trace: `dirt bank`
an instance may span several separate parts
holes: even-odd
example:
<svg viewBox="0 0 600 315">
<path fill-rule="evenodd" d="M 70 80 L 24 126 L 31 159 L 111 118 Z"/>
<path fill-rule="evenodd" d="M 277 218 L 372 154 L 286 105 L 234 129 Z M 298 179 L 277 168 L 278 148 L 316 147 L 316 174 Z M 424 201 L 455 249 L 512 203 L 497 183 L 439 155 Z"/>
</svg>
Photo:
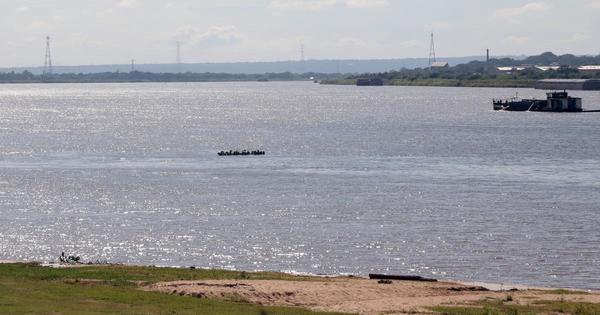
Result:
<svg viewBox="0 0 600 315">
<path fill-rule="evenodd" d="M 332 311 L 365 314 L 376 314 L 431 313 L 427 307 L 446 305 L 464 305 L 488 298 L 503 299 L 507 297 L 508 291 L 491 291 L 483 287 L 449 282 L 424 282 L 394 281 L 390 284 L 382 284 L 374 280 L 351 278 L 335 278 L 316 281 L 274 281 L 270 280 L 226 281 L 181 281 L 160 283 L 144 287 L 144 290 L 157 291 L 172 294 L 187 295 L 203 298 L 212 298 L 238 300 L 257 304 L 275 306 L 296 306 L 321 311 Z M 542 300 L 546 301 L 565 299 L 571 301 L 600 303 L 600 294 L 587 294 L 583 291 L 579 294 L 562 294 L 555 291 L 534 289 L 510 292 L 511 298 L 520 303 L 534 303 Z"/>
</svg>

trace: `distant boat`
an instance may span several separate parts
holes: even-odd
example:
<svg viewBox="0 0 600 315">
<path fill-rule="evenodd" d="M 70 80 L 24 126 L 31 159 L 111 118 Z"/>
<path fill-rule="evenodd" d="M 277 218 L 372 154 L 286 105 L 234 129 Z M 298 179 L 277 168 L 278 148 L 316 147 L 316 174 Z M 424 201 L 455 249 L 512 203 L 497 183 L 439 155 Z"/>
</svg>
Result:
<svg viewBox="0 0 600 315">
<path fill-rule="evenodd" d="M 256 150 L 250 151 L 246 150 L 238 151 L 228 150 L 230 151 L 223 151 L 217 152 L 218 156 L 255 156 L 266 155 L 266 151 Z"/>
</svg>

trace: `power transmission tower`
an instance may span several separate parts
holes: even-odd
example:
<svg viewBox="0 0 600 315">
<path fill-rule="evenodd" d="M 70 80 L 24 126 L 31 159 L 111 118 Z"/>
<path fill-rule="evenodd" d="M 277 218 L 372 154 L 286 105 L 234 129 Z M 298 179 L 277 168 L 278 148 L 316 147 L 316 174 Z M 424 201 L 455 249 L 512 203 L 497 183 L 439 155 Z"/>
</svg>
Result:
<svg viewBox="0 0 600 315">
<path fill-rule="evenodd" d="M 489 70 L 490 53 L 490 52 L 489 48 L 487 49 L 486 50 L 486 61 L 484 67 L 484 71 L 486 74 Z"/>
<path fill-rule="evenodd" d="M 51 76 L 53 74 L 52 63 L 50 45 L 50 36 L 46 36 L 46 46 L 45 59 L 43 71 L 43 75 L 47 76 Z"/>
<path fill-rule="evenodd" d="M 305 47 L 304 43 L 301 43 L 300 48 L 300 56 L 301 68 L 301 72 L 304 73 L 305 71 Z"/>
<path fill-rule="evenodd" d="M 181 71 L 181 43 L 182 42 L 178 41 L 176 43 L 176 58 L 177 72 L 180 73 Z"/>
<path fill-rule="evenodd" d="M 431 36 L 430 48 L 429 57 L 429 64 L 430 68 L 433 64 L 433 63 L 437 61 L 436 58 L 435 46 L 434 41 L 434 35 L 432 31 Z"/>
</svg>

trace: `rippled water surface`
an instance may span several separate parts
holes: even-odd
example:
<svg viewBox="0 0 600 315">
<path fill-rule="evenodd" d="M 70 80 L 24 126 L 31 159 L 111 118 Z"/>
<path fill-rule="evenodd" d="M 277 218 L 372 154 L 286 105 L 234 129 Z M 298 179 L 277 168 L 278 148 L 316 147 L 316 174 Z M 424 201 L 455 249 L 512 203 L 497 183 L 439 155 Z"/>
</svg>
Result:
<svg viewBox="0 0 600 315">
<path fill-rule="evenodd" d="M 497 89 L 322 86 L 310 83 L 213 83 L 189 84 L 0 85 L 0 260 L 54 260 L 61 251 L 79 254 L 86 259 L 126 263 L 292 271 L 330 274 L 379 272 L 423 275 L 444 278 L 600 289 L 600 114 L 503 113 L 490 111 L 492 97 L 514 95 L 515 89 Z M 265 157 L 218 158 L 217 151 L 248 148 L 268 151 Z M 587 108 L 600 109 L 600 92 L 578 92 Z M 523 89 L 519 95 L 543 97 L 543 91 Z"/>
</svg>

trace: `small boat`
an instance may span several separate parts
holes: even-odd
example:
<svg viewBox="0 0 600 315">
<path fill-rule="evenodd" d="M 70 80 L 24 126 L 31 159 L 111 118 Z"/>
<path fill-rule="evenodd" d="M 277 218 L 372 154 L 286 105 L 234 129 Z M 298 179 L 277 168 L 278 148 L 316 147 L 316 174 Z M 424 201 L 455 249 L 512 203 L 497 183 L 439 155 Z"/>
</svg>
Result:
<svg viewBox="0 0 600 315">
<path fill-rule="evenodd" d="M 223 151 L 217 152 L 218 156 L 257 156 L 266 155 L 265 151 L 258 150 L 254 150 L 250 151 L 248 150 L 236 151 L 231 150 L 227 151 Z"/>
</svg>

